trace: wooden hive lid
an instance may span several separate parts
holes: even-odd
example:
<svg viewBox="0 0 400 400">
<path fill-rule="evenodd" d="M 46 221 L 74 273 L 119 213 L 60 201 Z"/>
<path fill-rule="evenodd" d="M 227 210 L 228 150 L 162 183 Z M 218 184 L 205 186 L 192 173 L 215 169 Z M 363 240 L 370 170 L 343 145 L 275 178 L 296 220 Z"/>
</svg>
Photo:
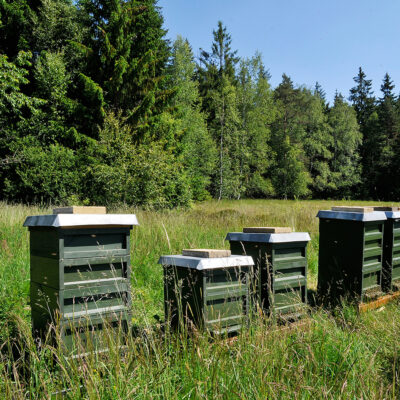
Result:
<svg viewBox="0 0 400 400">
<path fill-rule="evenodd" d="M 182 251 L 182 255 L 185 256 L 204 258 L 214 258 L 229 257 L 231 256 L 231 252 L 230 250 L 208 249 L 185 249 L 183 250 Z"/>
<path fill-rule="evenodd" d="M 247 227 L 243 228 L 243 233 L 291 233 L 292 229 L 289 227 Z"/>
<path fill-rule="evenodd" d="M 67 207 L 63 207 L 55 208 L 53 210 L 53 214 L 106 214 L 106 207 L 98 206 L 71 206 Z"/>
<path fill-rule="evenodd" d="M 372 206 L 333 206 L 332 209 L 332 211 L 351 212 L 358 213 L 369 213 L 374 211 L 374 207 Z"/>
<path fill-rule="evenodd" d="M 381 211 L 396 212 L 400 210 L 400 208 L 398 207 L 382 206 L 375 206 L 373 207 L 375 211 Z"/>
</svg>

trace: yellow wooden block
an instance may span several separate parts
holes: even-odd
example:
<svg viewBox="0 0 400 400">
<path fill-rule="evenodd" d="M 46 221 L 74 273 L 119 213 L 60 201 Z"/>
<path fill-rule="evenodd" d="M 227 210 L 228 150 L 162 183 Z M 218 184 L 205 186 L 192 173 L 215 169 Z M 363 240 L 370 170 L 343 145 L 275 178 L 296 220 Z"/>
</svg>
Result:
<svg viewBox="0 0 400 400">
<path fill-rule="evenodd" d="M 214 258 L 227 257 L 231 256 L 231 251 L 229 250 L 207 249 L 186 249 L 182 250 L 182 255 L 185 256 L 195 257 L 206 258 Z"/>
<path fill-rule="evenodd" d="M 332 211 L 352 212 L 359 213 L 367 213 L 375 211 L 373 206 L 333 206 Z"/>
<path fill-rule="evenodd" d="M 68 207 L 61 207 L 53 209 L 53 214 L 106 214 L 106 207 L 100 206 L 70 206 Z"/>
</svg>

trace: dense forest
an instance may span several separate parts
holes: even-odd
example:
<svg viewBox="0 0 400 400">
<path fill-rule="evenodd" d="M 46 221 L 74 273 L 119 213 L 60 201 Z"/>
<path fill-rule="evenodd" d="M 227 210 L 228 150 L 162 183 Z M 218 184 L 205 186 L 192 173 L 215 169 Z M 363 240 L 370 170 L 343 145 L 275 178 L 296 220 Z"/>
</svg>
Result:
<svg viewBox="0 0 400 400">
<path fill-rule="evenodd" d="M 373 95 L 371 83 L 360 66 L 349 94 L 336 93 L 333 104 L 327 102 L 323 88 L 317 82 L 313 88 L 295 86 L 289 76 L 283 74 L 281 83 L 274 89 L 269 84 L 270 76 L 260 53 L 249 59 L 239 58 L 229 32 L 222 22 L 217 22 L 209 49 L 200 49 L 198 59 L 187 40 L 179 36 L 173 43 L 167 39 L 161 10 L 153 0 L 0 0 L 0 200 L 15 202 L 98 204 L 106 205 L 124 203 L 153 208 L 188 206 L 193 201 L 215 198 L 355 198 L 400 201 L 400 99 L 394 92 L 394 84 L 388 74 L 384 76 L 379 96 Z"/>
</svg>

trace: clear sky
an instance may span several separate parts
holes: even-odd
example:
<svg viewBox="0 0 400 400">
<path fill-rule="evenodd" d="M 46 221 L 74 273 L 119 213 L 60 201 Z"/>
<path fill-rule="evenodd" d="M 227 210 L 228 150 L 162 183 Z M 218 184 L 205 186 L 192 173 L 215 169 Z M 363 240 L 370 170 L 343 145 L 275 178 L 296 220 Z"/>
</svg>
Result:
<svg viewBox="0 0 400 400">
<path fill-rule="evenodd" d="M 261 52 L 266 66 L 272 75 L 271 82 L 273 87 L 279 84 L 283 72 L 288 74 L 295 83 L 313 87 L 317 80 L 326 91 L 328 100 L 332 99 L 337 88 L 347 98 L 360 65 L 366 73 L 368 79 L 372 79 L 375 95 L 380 96 L 380 87 L 384 74 L 388 72 L 396 84 L 395 93 L 400 94 L 400 0 L 250 0 L 246 1 L 230 0 L 159 0 L 168 33 L 168 38 L 173 39 L 179 34 L 188 39 L 197 57 L 199 48 L 210 49 L 212 41 L 212 30 L 216 28 L 218 19 L 223 22 L 232 36 L 233 46 L 241 57 L 251 57 L 257 50 Z"/>
</svg>

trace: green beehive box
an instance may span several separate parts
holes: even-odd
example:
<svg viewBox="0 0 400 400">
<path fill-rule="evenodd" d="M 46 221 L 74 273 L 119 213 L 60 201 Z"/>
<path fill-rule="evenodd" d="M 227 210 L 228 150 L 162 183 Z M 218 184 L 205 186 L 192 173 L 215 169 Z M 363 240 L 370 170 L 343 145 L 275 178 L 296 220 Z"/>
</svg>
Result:
<svg viewBox="0 0 400 400">
<path fill-rule="evenodd" d="M 383 238 L 384 226 L 386 219 L 385 213 L 368 209 L 358 208 L 353 211 L 338 207 L 333 210 L 320 210 L 317 216 L 320 220 L 319 225 L 319 234 L 318 296 L 324 303 L 337 304 L 344 298 L 362 302 L 372 301 L 381 296 L 382 292 L 382 272 Z"/>
<path fill-rule="evenodd" d="M 164 298 L 166 322 L 171 323 L 172 330 L 184 326 L 189 327 L 193 325 L 201 329 L 206 329 L 215 334 L 237 332 L 247 323 L 249 298 L 249 285 L 248 272 L 253 263 L 252 257 L 242 256 L 226 255 L 227 250 L 223 250 L 223 256 L 214 250 L 192 250 L 182 253 L 191 255 L 180 255 L 162 256 L 158 262 L 164 266 Z"/>
<path fill-rule="evenodd" d="M 130 276 L 130 231 L 133 225 L 138 225 L 135 215 L 91 214 L 72 214 L 58 214 L 28 217 L 24 224 L 30 230 L 30 271 L 31 275 L 30 296 L 32 315 L 32 324 L 34 335 L 41 338 L 45 336 L 50 327 L 56 328 L 67 351 L 76 351 L 70 345 L 73 341 L 74 332 L 83 330 L 89 332 L 94 339 L 94 344 L 99 343 L 98 338 L 108 320 L 116 330 L 116 322 L 122 318 L 120 322 L 124 327 L 128 327 L 131 301 Z M 91 328 L 85 328 L 81 323 L 88 324 L 92 321 Z M 71 329 L 66 326 L 76 327 Z M 83 338 L 87 336 L 79 334 Z"/>
<path fill-rule="evenodd" d="M 400 290 L 400 211 L 398 207 L 373 207 L 377 211 L 384 211 L 387 218 L 384 225 L 383 246 L 383 262 L 382 287 L 385 292 L 395 292 Z"/>
<path fill-rule="evenodd" d="M 93 351 L 99 352 L 108 351 L 110 343 L 114 346 L 120 347 L 124 345 L 126 334 L 130 326 L 131 315 L 129 310 L 118 312 L 105 312 L 93 314 L 89 316 L 85 315 L 71 319 L 59 319 L 50 325 L 48 316 L 44 312 L 32 310 L 32 319 L 35 323 L 36 330 L 34 334 L 42 340 L 43 332 L 50 332 L 52 339 L 58 338 L 61 349 L 70 357 L 81 357 Z"/>
<path fill-rule="evenodd" d="M 290 228 L 259 228 L 243 228 L 244 233 L 236 232 L 229 233 L 225 239 L 230 241 L 231 252 L 238 254 L 245 254 L 253 257 L 255 265 L 252 275 L 252 297 L 256 307 L 260 308 L 267 314 L 272 314 L 285 320 L 297 319 L 305 313 L 305 305 L 307 301 L 307 245 L 310 240 L 309 234 L 302 232 L 291 232 Z"/>
</svg>

